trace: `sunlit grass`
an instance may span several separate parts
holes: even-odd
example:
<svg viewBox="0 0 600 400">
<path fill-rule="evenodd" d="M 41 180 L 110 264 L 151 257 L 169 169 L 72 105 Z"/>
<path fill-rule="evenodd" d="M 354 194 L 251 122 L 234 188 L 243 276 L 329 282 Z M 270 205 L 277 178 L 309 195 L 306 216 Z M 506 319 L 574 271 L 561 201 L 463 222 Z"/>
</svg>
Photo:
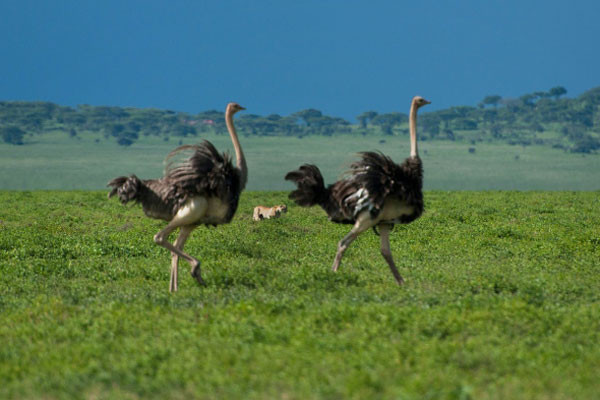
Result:
<svg viewBox="0 0 600 400">
<path fill-rule="evenodd" d="M 398 287 L 379 252 L 379 238 L 368 231 L 350 247 L 337 274 L 329 271 L 337 243 L 350 227 L 328 223 L 322 210 L 291 207 L 283 218 L 256 223 L 251 220 L 253 205 L 287 203 L 284 192 L 245 192 L 233 223 L 215 228 L 200 227 L 194 232 L 185 249 L 200 259 L 207 286 L 200 289 L 181 264 L 179 293 L 168 294 L 169 254 L 151 240 L 164 223 L 145 218 L 137 207 L 126 207 L 105 198 L 105 192 L 0 192 L 0 398 L 190 398 L 291 399 L 324 398 L 541 399 L 594 398 L 600 390 L 597 376 L 600 365 L 600 266 L 600 202 L 598 192 L 426 192 L 426 211 L 422 218 L 407 226 L 396 226 L 392 234 L 392 251 L 407 285 Z"/>
</svg>

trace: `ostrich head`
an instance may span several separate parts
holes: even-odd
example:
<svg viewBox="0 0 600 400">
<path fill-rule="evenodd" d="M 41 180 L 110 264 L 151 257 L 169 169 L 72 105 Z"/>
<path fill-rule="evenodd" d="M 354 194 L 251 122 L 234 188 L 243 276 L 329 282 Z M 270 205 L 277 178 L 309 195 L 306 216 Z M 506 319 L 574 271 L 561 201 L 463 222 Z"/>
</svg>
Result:
<svg viewBox="0 0 600 400">
<path fill-rule="evenodd" d="M 413 103 L 415 104 L 417 108 L 419 108 L 428 104 L 431 104 L 431 102 L 427 100 L 420 96 L 415 96 L 413 99 Z"/>
<path fill-rule="evenodd" d="M 245 108 L 240 105 L 239 104 L 234 102 L 230 102 L 227 106 L 227 111 L 233 114 L 241 110 L 245 110 Z"/>
</svg>

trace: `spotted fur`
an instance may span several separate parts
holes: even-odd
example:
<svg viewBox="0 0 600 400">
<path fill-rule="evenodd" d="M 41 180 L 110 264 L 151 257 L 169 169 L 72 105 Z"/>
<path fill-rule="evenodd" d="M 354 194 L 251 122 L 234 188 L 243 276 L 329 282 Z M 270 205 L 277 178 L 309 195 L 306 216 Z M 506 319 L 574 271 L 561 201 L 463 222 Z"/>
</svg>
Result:
<svg viewBox="0 0 600 400">
<path fill-rule="evenodd" d="M 287 207 L 284 203 L 283 205 L 279 205 L 271 207 L 259 206 L 255 206 L 253 214 L 253 221 L 259 221 L 264 219 L 279 218 L 282 214 L 287 212 Z"/>
</svg>

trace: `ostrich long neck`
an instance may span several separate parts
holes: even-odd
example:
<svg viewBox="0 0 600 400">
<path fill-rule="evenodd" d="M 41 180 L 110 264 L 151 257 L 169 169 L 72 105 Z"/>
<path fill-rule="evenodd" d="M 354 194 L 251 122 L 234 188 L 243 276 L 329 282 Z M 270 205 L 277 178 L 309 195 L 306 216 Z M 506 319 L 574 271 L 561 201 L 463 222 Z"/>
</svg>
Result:
<svg viewBox="0 0 600 400">
<path fill-rule="evenodd" d="M 243 189 L 247 182 L 247 166 L 244 154 L 240 145 L 233 121 L 233 113 L 228 109 L 226 113 L 226 123 L 234 148 L 236 155 L 236 164 L 241 173 L 241 188 Z"/>
<path fill-rule="evenodd" d="M 416 124 L 417 116 L 417 111 L 418 107 L 416 105 L 414 100 L 411 105 L 409 120 L 410 139 L 411 147 L 410 156 L 413 158 L 418 157 L 417 140 L 417 122 Z"/>
</svg>

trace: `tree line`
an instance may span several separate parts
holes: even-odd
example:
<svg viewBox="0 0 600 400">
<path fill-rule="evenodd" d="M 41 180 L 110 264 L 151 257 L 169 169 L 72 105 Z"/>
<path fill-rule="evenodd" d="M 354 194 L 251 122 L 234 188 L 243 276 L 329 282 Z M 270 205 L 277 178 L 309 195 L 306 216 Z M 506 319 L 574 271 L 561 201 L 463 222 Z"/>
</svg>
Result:
<svg viewBox="0 0 600 400">
<path fill-rule="evenodd" d="M 592 89 L 575 98 L 566 98 L 567 90 L 558 85 L 548 90 L 525 94 L 517 98 L 506 98 L 499 95 L 488 95 L 476 106 L 458 106 L 422 114 L 419 120 L 421 140 L 462 140 L 472 143 L 497 141 L 517 145 L 547 145 L 575 152 L 591 153 L 600 150 L 600 87 Z M 207 133 L 227 134 L 222 111 L 211 110 L 193 114 L 168 110 L 82 105 L 75 107 L 63 106 L 48 102 L 0 101 L 0 137 L 6 144 L 23 145 L 38 135 L 53 131 L 61 131 L 74 138 L 84 134 L 97 135 L 96 141 L 113 140 L 123 146 L 130 146 L 143 136 L 156 136 L 164 139 L 203 135 Z M 356 116 L 357 123 L 352 123 L 342 118 L 326 115 L 315 109 L 306 109 L 284 116 L 274 114 L 263 116 L 252 114 L 241 114 L 236 121 L 239 132 L 245 136 L 289 136 L 302 138 L 308 135 L 408 135 L 408 115 L 400 112 L 382 113 L 367 111 Z"/>
</svg>

